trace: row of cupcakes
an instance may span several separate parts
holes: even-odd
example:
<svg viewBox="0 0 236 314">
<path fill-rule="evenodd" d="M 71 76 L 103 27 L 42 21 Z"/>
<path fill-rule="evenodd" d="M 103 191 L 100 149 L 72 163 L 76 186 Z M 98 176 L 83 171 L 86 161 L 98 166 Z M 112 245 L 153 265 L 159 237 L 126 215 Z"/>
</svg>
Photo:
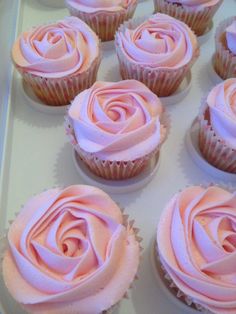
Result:
<svg viewBox="0 0 236 314">
<path fill-rule="evenodd" d="M 101 1 L 93 0 L 95 1 L 73 0 L 65 0 L 64 4 L 68 9 L 72 16 L 76 16 L 85 21 L 98 35 L 103 40 L 112 40 L 117 29 L 118 29 L 119 25 L 133 16 L 139 0 L 125 0 Z M 214 15 L 224 0 L 205 0 L 201 1 L 193 0 L 153 0 L 154 8 L 154 13 L 158 12 L 170 15 L 188 24 L 191 28 L 198 36 L 203 34 L 208 28 Z M 50 5 L 50 1 L 48 1 L 46 5 Z"/>
<path fill-rule="evenodd" d="M 127 293 L 136 277 L 140 260 L 141 242 L 135 222 L 129 219 L 106 193 L 94 187 L 81 185 L 77 185 L 64 188 L 51 189 L 33 197 L 25 204 L 9 228 L 3 256 L 2 268 L 4 283 L 13 298 L 17 301 L 18 305 L 28 313 L 69 314 L 75 313 L 84 314 L 99 314 L 110 313 Z M 155 245 L 151 247 L 155 261 L 154 268 L 163 282 L 183 302 L 201 312 L 215 314 L 236 313 L 235 258 L 236 243 L 235 224 L 236 200 L 235 191 L 212 185 L 189 187 L 175 194 L 170 200 L 163 211 L 157 229 Z"/>
<path fill-rule="evenodd" d="M 48 105 L 56 106 L 68 104 L 78 93 L 92 85 L 96 80 L 97 73 L 101 60 L 101 52 L 99 40 L 94 32 L 82 21 L 74 17 L 68 17 L 56 23 L 36 27 L 31 30 L 22 33 L 16 41 L 12 50 L 13 63 L 21 74 L 25 83 L 30 86 L 38 98 Z M 142 82 L 159 96 L 167 96 L 173 94 L 181 83 L 199 55 L 199 48 L 196 37 L 187 25 L 175 19 L 163 14 L 157 14 L 145 19 L 130 20 L 119 27 L 115 40 L 115 45 L 120 67 L 120 72 L 123 79 L 136 79 Z M 216 33 L 216 51 L 213 61 L 216 72 L 224 79 L 236 76 L 235 38 L 236 30 L 235 16 L 220 25 Z"/>
</svg>

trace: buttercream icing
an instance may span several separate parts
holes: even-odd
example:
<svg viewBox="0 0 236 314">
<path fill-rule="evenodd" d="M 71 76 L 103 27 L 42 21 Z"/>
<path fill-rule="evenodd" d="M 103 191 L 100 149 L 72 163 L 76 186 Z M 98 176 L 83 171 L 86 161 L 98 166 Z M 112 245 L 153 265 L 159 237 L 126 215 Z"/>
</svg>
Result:
<svg viewBox="0 0 236 314">
<path fill-rule="evenodd" d="M 188 188 L 174 196 L 168 204 L 162 214 L 158 226 L 157 237 L 158 249 L 161 260 L 167 272 L 179 289 L 197 303 L 203 306 L 214 313 L 223 314 L 236 314 L 236 280 L 235 269 L 236 247 L 236 195 L 216 186 L 212 186 L 205 188 L 198 186 Z"/>
<path fill-rule="evenodd" d="M 158 13 L 149 18 L 135 29 L 133 30 L 127 28 L 124 32 L 117 32 L 117 42 L 124 54 L 131 62 L 146 66 L 153 68 L 164 69 L 177 69 L 189 63 L 192 59 L 197 49 L 198 49 L 197 38 L 188 26 L 184 23 L 174 18 L 164 14 Z"/>
<path fill-rule="evenodd" d="M 14 63 L 22 70 L 39 76 L 51 78 L 57 78 L 84 72 L 89 69 L 92 63 L 99 56 L 99 40 L 95 33 L 82 21 L 76 17 L 67 17 L 57 22 L 37 27 L 34 28 L 21 34 L 13 45 L 12 54 Z"/>
<path fill-rule="evenodd" d="M 125 9 L 127 9 L 128 6 L 133 4 L 137 2 L 137 0 L 86 0 L 66 0 L 67 3 L 72 7 L 80 11 L 88 13 L 93 13 L 101 11 L 114 12 L 119 11 Z"/>
<path fill-rule="evenodd" d="M 226 37 L 227 45 L 229 49 L 232 53 L 236 55 L 236 20 L 234 20 L 226 29 Z"/>
<path fill-rule="evenodd" d="M 236 150 L 236 78 L 232 78 L 225 81 L 217 85 L 212 89 L 207 98 L 207 103 L 209 108 L 210 116 L 210 123 L 215 133 L 230 147 Z"/>
<path fill-rule="evenodd" d="M 3 274 L 5 283 L 13 297 L 32 313 L 63 314 L 79 313 L 84 314 L 94 314 L 99 313 L 109 308 L 120 300 L 129 287 L 134 278 L 139 262 L 139 245 L 135 238 L 132 228 L 124 226 L 121 212 L 119 208 L 107 194 L 97 188 L 83 185 L 76 185 L 61 189 L 52 189 L 32 198 L 23 208 L 11 226 L 8 233 L 9 249 L 5 255 L 3 262 Z"/>
<path fill-rule="evenodd" d="M 153 93 L 143 84 L 134 80 L 125 80 L 120 82 L 97 82 L 90 88 L 79 94 L 73 101 L 68 113 L 71 120 L 77 141 L 80 147 L 86 152 L 95 154 L 98 158 L 106 160 L 133 160 L 150 153 L 161 143 L 162 134 L 163 130 L 159 119 L 163 110 L 161 103 L 158 97 Z"/>
</svg>

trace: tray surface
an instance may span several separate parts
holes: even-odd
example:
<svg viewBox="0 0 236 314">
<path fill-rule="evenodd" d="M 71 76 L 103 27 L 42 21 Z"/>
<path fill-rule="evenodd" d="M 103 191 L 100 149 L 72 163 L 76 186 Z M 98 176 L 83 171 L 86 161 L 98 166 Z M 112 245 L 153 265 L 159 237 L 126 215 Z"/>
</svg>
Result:
<svg viewBox="0 0 236 314">
<path fill-rule="evenodd" d="M 84 182 L 77 172 L 72 159 L 71 148 L 64 131 L 63 120 L 63 114 L 49 114 L 38 111 L 28 105 L 22 90 L 22 84 L 19 76 L 15 71 L 11 80 L 11 72 L 10 50 L 15 32 L 15 24 L 17 33 L 37 25 L 62 18 L 69 14 L 66 9 L 51 8 L 40 3 L 36 0 L 0 1 L 0 20 L 5 30 L 5 37 L 0 33 L 0 42 L 4 52 L 1 56 L 2 72 L 0 92 L 1 109 L 0 114 L 0 204 L 0 232 L 4 233 L 4 228 L 8 226 L 8 222 L 27 200 L 31 196 L 51 187 L 75 184 L 80 184 Z M 232 0 L 226 0 L 222 5 L 214 18 L 213 29 L 207 42 L 202 44 L 200 57 L 192 69 L 191 90 L 181 102 L 165 106 L 171 117 L 171 128 L 169 136 L 162 148 L 160 167 L 153 179 L 149 184 L 140 190 L 131 193 L 111 195 L 136 222 L 143 240 L 142 245 L 144 249 L 139 272 L 139 277 L 129 295 L 129 299 L 122 301 L 115 313 L 130 314 L 189 314 L 170 300 L 156 283 L 150 260 L 150 248 L 160 214 L 166 203 L 174 193 L 188 185 L 210 182 L 217 182 L 215 178 L 202 171 L 191 159 L 184 144 L 185 133 L 196 116 L 202 98 L 211 88 L 215 84 L 209 79 L 208 70 L 208 65 L 210 58 L 214 51 L 214 32 L 217 24 L 236 11 L 236 2 Z M 118 64 L 113 42 L 103 43 L 103 58 L 98 75 L 98 80 L 116 81 L 120 80 Z M 2 314 L 19 314 L 23 313 L 6 293 L 0 280 L 0 300 L 2 304 Z M 139 2 L 135 16 L 151 14 L 153 10 L 152 0 Z"/>
</svg>

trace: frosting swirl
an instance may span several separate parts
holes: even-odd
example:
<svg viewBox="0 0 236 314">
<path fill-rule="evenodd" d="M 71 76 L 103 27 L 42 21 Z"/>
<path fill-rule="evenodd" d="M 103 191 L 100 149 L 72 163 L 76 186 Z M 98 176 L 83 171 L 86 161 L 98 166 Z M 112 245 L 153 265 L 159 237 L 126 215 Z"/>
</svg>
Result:
<svg viewBox="0 0 236 314">
<path fill-rule="evenodd" d="M 36 27 L 28 31 L 22 33 L 13 46 L 12 53 L 13 61 L 21 70 L 26 71 L 39 76 L 51 78 L 56 77 L 56 78 L 81 73 L 87 70 L 94 61 L 99 55 L 99 41 L 95 33 L 88 27 L 86 23 L 75 17 L 66 17 L 65 19 L 52 24 Z"/>
<path fill-rule="evenodd" d="M 211 125 L 215 133 L 231 147 L 231 148 L 236 149 L 236 78 L 232 78 L 225 81 L 217 85 L 212 89 L 207 98 L 207 103 L 209 108 Z"/>
<path fill-rule="evenodd" d="M 162 214 L 158 227 L 157 236 L 157 240 L 160 258 L 166 270 L 178 288 L 185 294 L 194 300 L 194 302 L 200 304 L 214 313 L 236 313 L 236 277 L 235 272 L 236 250 L 236 194 L 215 186 L 206 188 L 195 186 L 186 189 L 173 197 Z"/>
<path fill-rule="evenodd" d="M 167 15 L 158 13 L 150 17 L 150 18 L 134 29 L 127 29 L 123 32 L 118 32 L 116 37 L 117 43 L 126 57 L 132 62 L 135 63 L 153 68 L 164 69 L 176 69 L 182 67 L 190 62 L 198 49 L 197 38 L 188 26 L 184 23 L 174 18 Z"/>
<path fill-rule="evenodd" d="M 69 117 L 72 121 L 72 124 L 76 138 L 80 148 L 89 153 L 93 153 L 102 160 L 133 160 L 150 153 L 160 144 L 163 138 L 164 131 L 159 119 L 163 111 L 161 103 L 157 96 L 153 93 L 143 84 L 134 80 L 126 80 L 119 82 L 97 82 L 90 88 L 79 94 L 74 100 L 69 110 Z"/>
<path fill-rule="evenodd" d="M 180 4 L 184 7 L 194 9 L 202 9 L 216 5 L 220 0 L 166 0 L 171 3 Z"/>
<path fill-rule="evenodd" d="M 5 255 L 3 263 L 3 272 L 5 283 L 14 298 L 28 309 L 34 313 L 63 314 L 70 313 L 91 314 L 99 313 L 109 308 L 120 300 L 129 287 L 136 273 L 139 261 L 139 245 L 131 228 L 123 226 L 121 211 L 108 195 L 96 188 L 83 185 L 69 186 L 63 190 L 53 189 L 45 192 L 33 198 L 26 204 L 9 229 L 8 238 L 10 248 Z"/>
<path fill-rule="evenodd" d="M 236 55 L 236 18 L 226 29 L 226 37 L 227 45 L 229 49 L 232 53 Z"/>
<path fill-rule="evenodd" d="M 114 12 L 126 9 L 131 5 L 136 3 L 138 1 L 136 0 L 66 0 L 66 3 L 72 7 L 73 7 L 78 10 L 87 13 L 94 13 L 99 11 L 103 11 Z"/>
</svg>

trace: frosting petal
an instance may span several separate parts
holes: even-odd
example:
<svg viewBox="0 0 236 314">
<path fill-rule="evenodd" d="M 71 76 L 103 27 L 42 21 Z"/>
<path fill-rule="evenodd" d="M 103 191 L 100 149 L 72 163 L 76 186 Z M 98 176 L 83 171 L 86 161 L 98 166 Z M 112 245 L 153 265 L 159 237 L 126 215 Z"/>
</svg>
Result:
<svg viewBox="0 0 236 314">
<path fill-rule="evenodd" d="M 93 187 L 76 185 L 62 190 L 56 189 L 45 192 L 31 199 L 25 206 L 9 229 L 8 237 L 10 248 L 5 255 L 3 263 L 3 274 L 6 285 L 13 297 L 25 307 L 35 313 L 67 313 L 78 312 L 83 314 L 94 313 L 99 313 L 117 303 L 129 287 L 134 278 L 139 262 L 139 247 L 132 229 L 122 224 L 122 215 L 120 210 L 107 194 Z M 61 305 L 58 310 L 57 301 Z"/>
<path fill-rule="evenodd" d="M 134 80 L 127 80 L 115 83 L 101 82 L 97 82 L 90 88 L 79 94 L 74 100 L 69 110 L 69 116 L 72 121 L 75 134 L 78 143 L 81 148 L 87 152 L 94 153 L 100 158 L 107 160 L 134 160 L 144 153 L 148 154 L 154 150 L 161 142 L 162 134 L 162 128 L 159 118 L 162 113 L 162 106 L 158 97 L 149 90 L 146 86 L 139 82 Z"/>
<path fill-rule="evenodd" d="M 14 62 L 20 69 L 42 77 L 62 77 L 86 71 L 99 54 L 99 42 L 95 33 L 82 21 L 75 17 L 66 17 L 65 19 L 52 24 L 41 26 L 34 28 L 21 34 L 14 44 L 12 50 L 12 55 Z"/>
<path fill-rule="evenodd" d="M 218 187 L 214 186 L 206 188 L 195 186 L 186 189 L 173 197 L 163 212 L 158 226 L 157 237 L 158 248 L 161 260 L 168 273 L 179 289 L 195 301 L 214 313 L 236 313 L 236 279 L 235 270 L 236 248 L 235 235 L 236 207 L 236 195 Z"/>
<path fill-rule="evenodd" d="M 117 36 L 117 42 L 125 55 L 130 61 L 153 68 L 164 69 L 174 69 L 179 68 L 187 64 L 192 60 L 193 56 L 198 48 L 197 39 L 196 37 L 189 27 L 184 23 L 167 15 L 158 13 L 154 15 L 133 30 L 127 28 L 124 33 L 118 31 Z"/>
<path fill-rule="evenodd" d="M 236 55 L 236 20 L 234 20 L 231 25 L 229 25 L 226 29 L 226 37 L 227 45 L 229 49 L 232 53 Z"/>
</svg>

